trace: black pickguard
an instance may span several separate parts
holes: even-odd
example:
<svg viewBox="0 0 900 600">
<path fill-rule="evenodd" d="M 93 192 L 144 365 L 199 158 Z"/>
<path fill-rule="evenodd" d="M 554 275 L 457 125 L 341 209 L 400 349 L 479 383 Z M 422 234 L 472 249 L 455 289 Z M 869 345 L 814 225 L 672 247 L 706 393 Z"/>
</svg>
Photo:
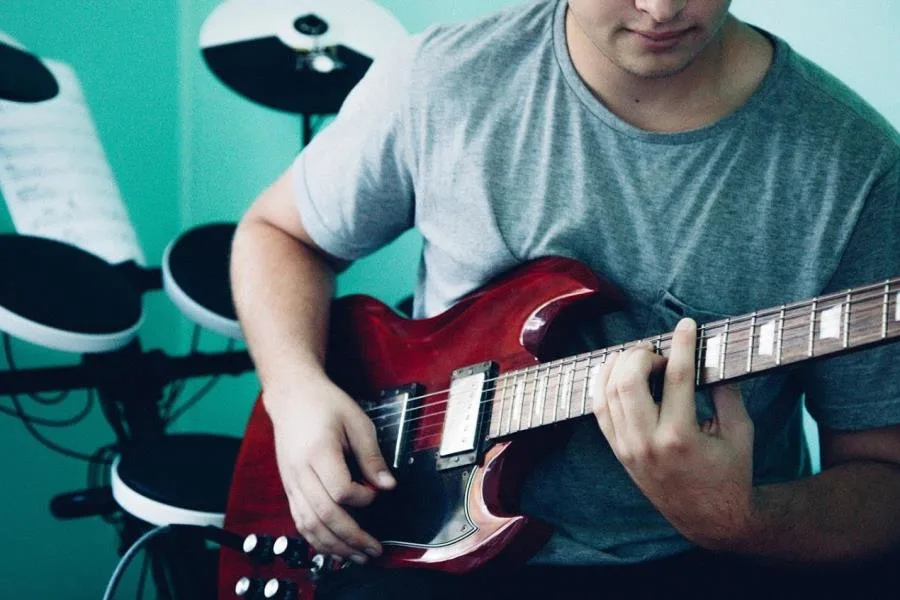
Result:
<svg viewBox="0 0 900 600">
<path fill-rule="evenodd" d="M 466 513 L 466 493 L 474 466 L 438 471 L 435 464 L 436 449 L 412 454 L 407 462 L 393 472 L 399 484 L 393 491 L 379 493 L 374 503 L 367 508 L 352 512 L 362 527 L 382 542 L 419 546 L 439 546 L 452 543 L 472 533 L 477 529 Z"/>
</svg>

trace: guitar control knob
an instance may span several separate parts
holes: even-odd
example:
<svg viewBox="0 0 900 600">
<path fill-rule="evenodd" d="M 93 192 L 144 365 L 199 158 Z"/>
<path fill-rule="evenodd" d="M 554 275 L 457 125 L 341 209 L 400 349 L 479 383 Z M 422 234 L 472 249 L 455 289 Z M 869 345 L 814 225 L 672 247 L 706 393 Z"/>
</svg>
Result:
<svg viewBox="0 0 900 600">
<path fill-rule="evenodd" d="M 279 557 L 291 568 L 305 568 L 310 566 L 309 555 L 309 545 L 305 540 L 286 536 L 280 536 L 273 542 L 273 552 L 274 556 Z"/>
<path fill-rule="evenodd" d="M 272 578 L 266 583 L 263 592 L 263 598 L 270 600 L 295 600 L 299 597 L 297 585 L 291 581 Z"/>
<path fill-rule="evenodd" d="M 266 564 L 271 563 L 274 559 L 274 555 L 272 551 L 273 545 L 273 540 L 272 536 L 265 535 L 249 534 L 243 541 L 242 549 L 245 555 L 253 562 L 257 564 Z"/>
<path fill-rule="evenodd" d="M 258 579 L 253 579 L 246 577 L 241 577 L 234 586 L 234 592 L 237 597 L 249 600 L 258 600 L 262 597 L 262 593 L 264 584 L 262 580 Z"/>
</svg>

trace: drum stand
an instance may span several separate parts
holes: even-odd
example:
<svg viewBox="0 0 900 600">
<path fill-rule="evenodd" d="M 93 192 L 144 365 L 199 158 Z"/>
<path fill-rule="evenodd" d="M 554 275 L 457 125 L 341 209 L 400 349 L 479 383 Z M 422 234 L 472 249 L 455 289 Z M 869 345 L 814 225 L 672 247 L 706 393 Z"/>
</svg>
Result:
<svg viewBox="0 0 900 600">
<path fill-rule="evenodd" d="M 179 278 L 186 263 L 209 274 L 227 272 L 227 246 L 213 269 L 186 251 L 199 244 L 206 252 L 222 250 L 222 244 L 230 241 L 234 226 L 226 224 L 200 228 L 167 249 L 163 269 L 146 269 L 131 263 L 113 266 L 70 246 L 39 238 L 0 235 L 0 250 L 29 258 L 29 265 L 8 268 L 0 294 L 0 329 L 47 347 L 71 351 L 83 346 L 81 363 L 74 366 L 38 368 L 0 372 L 0 395 L 14 395 L 96 388 L 105 419 L 115 434 L 117 457 L 111 469 L 112 485 L 57 495 L 51 502 L 51 513 L 62 519 L 110 515 L 121 510 L 120 555 L 153 525 L 180 523 L 222 524 L 230 477 L 240 442 L 238 438 L 198 434 L 167 434 L 163 406 L 165 387 L 175 381 L 210 375 L 238 375 L 254 368 L 246 351 L 229 351 L 213 354 L 195 352 L 174 358 L 159 350 L 143 351 L 135 335 L 141 317 L 133 314 L 143 292 L 165 287 L 170 294 L 183 313 L 187 307 L 200 311 L 205 303 L 203 292 Z M 171 600 L 215 598 L 216 557 L 201 538 L 175 530 L 153 539 L 148 546 L 151 571 L 160 599 Z M 79 303 L 78 293 L 93 289 L 110 298 L 80 298 L 102 304 L 89 310 Z M 119 320 L 112 329 L 107 323 L 65 323 L 71 315 Z M 239 327 L 226 316 L 209 314 L 203 326 L 229 324 L 228 334 Z M 76 272 L 79 288 L 54 289 L 67 283 L 65 272 Z M 22 298 L 22 278 L 28 276 L 35 297 Z M 56 301 L 67 303 L 70 316 L 60 315 Z M 117 327 L 125 334 L 109 333 Z M 217 288 L 227 290 L 227 280 Z M 230 296 L 218 304 L 230 304 Z"/>
</svg>

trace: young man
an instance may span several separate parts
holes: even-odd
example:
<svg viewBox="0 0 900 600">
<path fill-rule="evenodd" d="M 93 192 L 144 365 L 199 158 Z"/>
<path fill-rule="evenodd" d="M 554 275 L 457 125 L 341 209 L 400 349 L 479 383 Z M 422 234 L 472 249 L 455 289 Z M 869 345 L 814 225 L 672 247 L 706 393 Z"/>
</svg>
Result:
<svg viewBox="0 0 900 600">
<path fill-rule="evenodd" d="M 696 395 L 693 384 L 695 323 L 793 302 L 900 274 L 900 135 L 845 87 L 777 39 L 732 17 L 727 0 L 540 0 L 522 4 L 467 24 L 431 28 L 394 56 L 374 65 L 336 119 L 256 201 L 240 224 L 233 248 L 234 295 L 274 426 L 280 471 L 298 530 L 315 548 L 362 564 L 383 549 L 344 509 L 369 504 L 377 493 L 395 485 L 376 446 L 371 420 L 322 373 L 334 264 L 364 256 L 415 225 L 425 238 L 414 316 L 434 316 L 499 274 L 534 258 L 559 254 L 578 259 L 616 284 L 628 299 L 626 310 L 585 325 L 585 337 L 617 343 L 677 329 L 669 363 L 646 348 L 633 349 L 602 367 L 593 391 L 595 420 L 580 423 L 563 450 L 544 459 L 525 483 L 520 508 L 552 525 L 556 533 L 516 578 L 513 594 L 575 593 L 584 584 L 618 580 L 627 595 L 685 588 L 695 595 L 748 593 L 768 573 L 762 565 L 844 565 L 886 552 L 900 543 L 900 382 L 895 344 L 754 379 L 737 387 Z M 358 567 L 321 586 L 322 597 L 375 597 L 475 593 L 470 579 Z M 824 470 L 811 476 L 800 423 L 803 393 L 820 427 Z M 652 372 L 666 372 L 662 400 L 655 405 L 648 381 Z M 366 481 L 352 481 L 344 453 L 357 460 Z"/>
</svg>

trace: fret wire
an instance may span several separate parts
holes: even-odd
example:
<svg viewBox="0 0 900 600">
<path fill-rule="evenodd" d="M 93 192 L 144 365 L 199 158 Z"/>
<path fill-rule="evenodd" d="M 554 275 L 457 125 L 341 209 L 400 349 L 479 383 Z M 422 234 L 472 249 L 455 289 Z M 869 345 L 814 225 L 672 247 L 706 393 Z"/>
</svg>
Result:
<svg viewBox="0 0 900 600">
<path fill-rule="evenodd" d="M 576 358 L 574 364 L 570 363 L 566 376 L 565 395 L 564 393 L 565 403 L 565 419 L 569 419 L 571 417 L 572 409 L 572 400 L 574 384 L 575 368 L 577 365 L 578 360 Z"/>
<path fill-rule="evenodd" d="M 704 345 L 706 324 L 700 326 L 699 350 L 697 354 L 696 377 L 695 383 L 698 388 L 701 384 L 701 376 L 702 376 L 705 353 Z"/>
<path fill-rule="evenodd" d="M 529 375 L 530 374 L 534 384 L 531 389 L 531 402 L 528 406 L 528 412 L 525 411 L 525 403 L 524 399 L 528 396 L 528 379 L 525 380 L 525 386 L 522 392 L 522 418 L 528 417 L 528 425 L 524 425 L 519 429 L 530 429 L 534 424 L 534 403 L 535 397 L 534 395 L 537 390 L 537 368 L 530 370 Z"/>
<path fill-rule="evenodd" d="M 498 435 L 503 435 L 503 412 L 506 401 L 506 398 L 509 391 L 504 385 L 502 393 L 500 397 L 499 410 L 499 418 L 497 419 L 498 431 Z M 502 381 L 506 380 L 505 376 Z M 511 406 L 510 408 L 510 415 L 511 413 Z M 507 428 L 507 434 L 509 431 Z"/>
<path fill-rule="evenodd" d="M 508 431 L 522 431 L 522 397 L 519 393 L 519 379 L 523 378 L 527 375 L 520 371 L 516 371 L 512 381 L 512 399 L 510 400 L 509 419 L 509 423 L 507 426 Z M 523 387 L 523 392 L 525 391 Z"/>
<path fill-rule="evenodd" d="M 521 430 L 521 413 L 523 405 L 525 388 L 525 383 L 527 380 L 527 371 L 516 371 L 512 383 L 512 398 L 508 421 L 508 428 L 510 432 Z"/>
<path fill-rule="evenodd" d="M 748 373 L 752 372 L 753 345 L 753 341 L 755 336 L 756 323 L 757 317 L 757 313 L 755 310 L 751 315 L 751 321 L 749 334 L 748 339 L 748 345 L 749 343 L 746 371 Z"/>
<path fill-rule="evenodd" d="M 587 360 L 587 368 L 586 375 L 583 382 L 582 399 L 581 413 L 582 415 L 586 414 L 588 388 L 590 383 L 591 363 L 593 359 L 593 354 L 589 354 Z"/>
<path fill-rule="evenodd" d="M 564 362 L 561 361 L 559 371 L 559 379 L 557 384 L 556 401 L 554 409 L 554 416 L 553 420 L 554 422 L 558 420 L 559 413 L 561 406 L 563 386 L 564 368 Z"/>
<path fill-rule="evenodd" d="M 524 377 L 524 374 L 516 371 L 513 376 L 512 380 L 510 405 L 507 428 L 508 432 L 517 431 L 518 429 L 514 424 L 514 418 L 517 414 L 517 410 L 521 412 L 522 399 L 518 394 L 518 382 L 521 377 Z"/>
<path fill-rule="evenodd" d="M 719 376 L 720 381 L 725 378 L 726 356 L 731 319 L 730 317 L 726 319 L 724 329 L 722 347 L 720 359 Z"/>
<path fill-rule="evenodd" d="M 818 298 L 812 300 L 811 309 L 809 335 L 808 356 L 813 358 L 814 354 L 814 344 L 815 332 L 816 314 Z"/>
<path fill-rule="evenodd" d="M 519 373 L 517 373 L 513 383 L 513 399 L 514 407 L 518 404 L 518 410 L 511 411 L 510 418 L 510 429 L 512 426 L 513 415 L 516 415 L 516 431 L 521 431 L 522 427 L 522 414 L 524 406 L 524 397 L 527 386 L 527 374 L 523 373 L 521 383 L 519 380 Z M 518 393 L 520 384 L 522 387 L 522 391 L 521 395 Z"/>
<path fill-rule="evenodd" d="M 512 396 L 510 400 L 509 415 L 509 430 L 513 432 L 513 421 L 516 420 L 516 414 L 522 415 L 522 403 L 519 399 L 519 383 L 520 371 L 513 371 L 512 376 L 512 380 L 507 379 L 503 384 L 504 389 L 502 394 L 506 395 L 508 393 Z M 514 431 L 519 431 L 518 425 Z"/>
<path fill-rule="evenodd" d="M 785 305 L 782 305 L 779 312 L 778 330 L 776 358 L 775 362 L 776 366 L 781 365 L 782 359 L 784 325 Z"/>
<path fill-rule="evenodd" d="M 557 376 L 557 383 L 553 403 L 552 413 L 553 417 L 550 422 L 554 422 L 558 413 L 562 379 L 562 366 L 561 362 L 558 366 L 559 368 L 559 372 Z M 549 380 L 548 382 L 548 389 L 549 387 Z"/>
<path fill-rule="evenodd" d="M 890 279 L 885 283 L 884 290 L 883 306 L 882 325 L 882 332 L 881 336 L 883 340 L 886 338 L 888 334 L 889 306 L 890 286 Z"/>
<path fill-rule="evenodd" d="M 850 323 L 851 297 L 851 293 L 848 292 L 846 296 L 846 309 L 844 313 L 844 327 L 843 344 L 843 348 L 847 349 L 849 345 Z"/>
<path fill-rule="evenodd" d="M 548 377 L 544 376 L 539 379 L 536 385 L 539 384 L 540 394 L 538 394 L 536 388 L 536 407 L 539 400 L 539 404 L 538 414 L 539 420 L 537 426 L 543 425 L 543 414 L 546 401 L 546 389 L 548 382 Z M 548 375 L 549 373 L 549 368 L 545 369 Z"/>
</svg>

